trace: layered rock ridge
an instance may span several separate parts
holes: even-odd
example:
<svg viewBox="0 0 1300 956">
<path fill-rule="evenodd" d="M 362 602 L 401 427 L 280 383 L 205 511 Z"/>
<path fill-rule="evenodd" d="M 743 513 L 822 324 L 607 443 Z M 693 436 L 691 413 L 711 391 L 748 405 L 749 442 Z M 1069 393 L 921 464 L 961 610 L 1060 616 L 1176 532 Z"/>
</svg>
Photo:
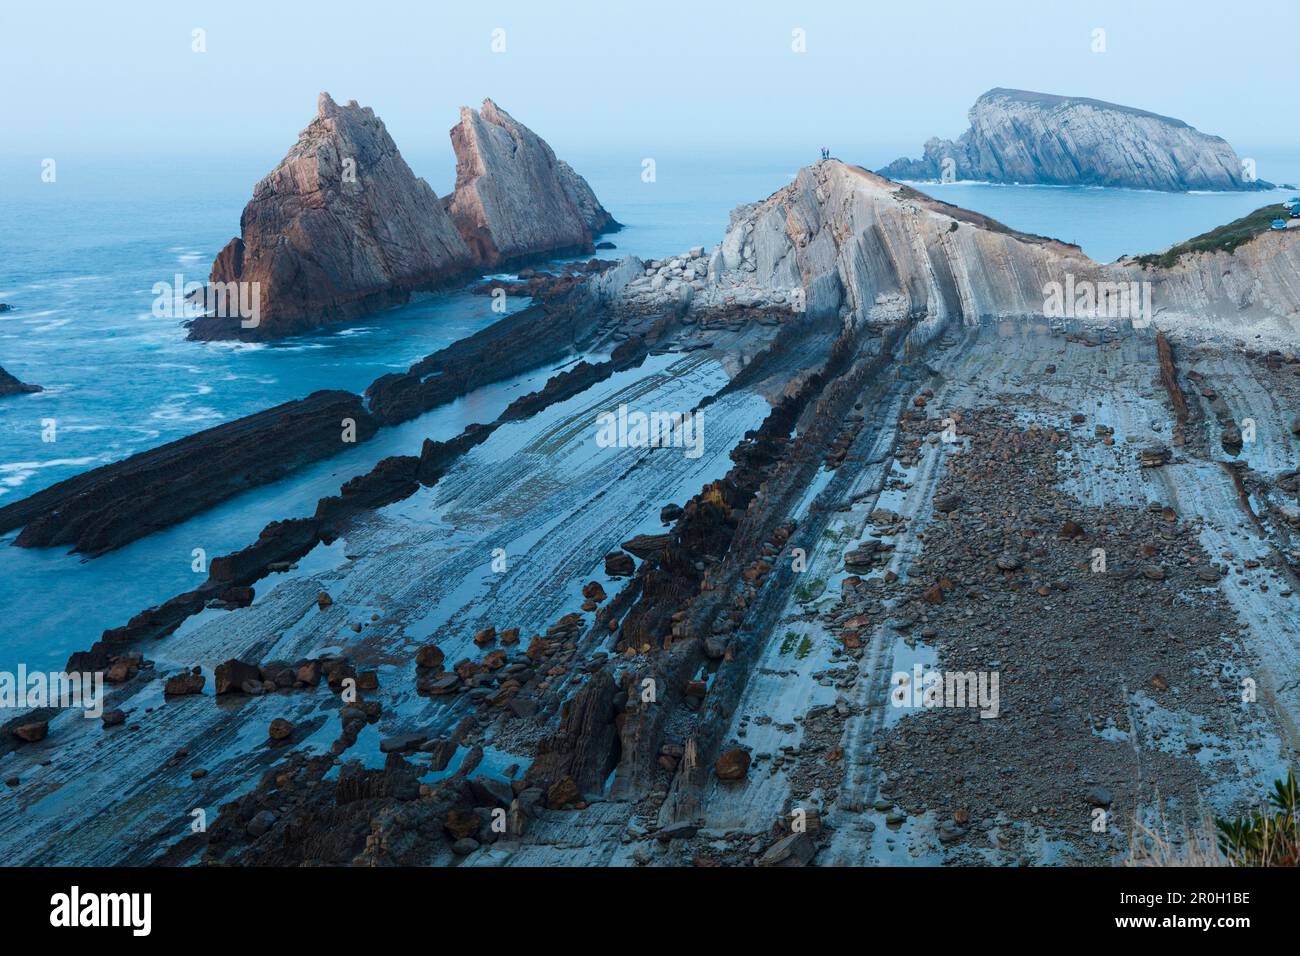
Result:
<svg viewBox="0 0 1300 956">
<path fill-rule="evenodd" d="M 1043 286 L 1067 272 L 1090 277 L 1102 268 L 1074 246 L 1048 238 L 1016 232 L 987 217 L 943 203 L 857 167 L 829 159 L 801 170 L 792 183 L 761 202 L 736 208 L 722 243 L 708 256 L 689 260 L 679 276 L 671 267 L 650 270 L 628 286 L 624 295 L 654 301 L 658 296 L 688 300 L 692 312 L 714 308 L 784 306 L 814 319 L 837 314 L 846 324 L 887 323 L 924 315 L 940 320 L 958 316 L 971 323 L 981 318 L 1040 314 L 1043 308 Z"/>
<path fill-rule="evenodd" d="M 1138 109 L 1087 98 L 996 88 L 979 97 L 969 112 L 971 127 L 955 141 L 933 138 L 926 142 L 922 159 L 899 159 L 878 171 L 891 179 L 930 180 L 973 180 L 1003 183 L 1106 186 L 1175 191 L 1200 190 L 1245 190 L 1271 188 L 1271 184 L 1258 180 L 1224 139 L 1204 133 L 1179 120 Z"/>
<path fill-rule="evenodd" d="M 639 264 L 642 273 L 626 285 L 621 296 L 637 308 L 661 308 L 672 302 L 700 320 L 712 310 L 785 308 L 813 319 L 837 315 L 846 325 L 894 323 L 924 316 L 912 334 L 923 338 L 955 319 L 966 325 L 1003 318 L 1069 318 L 1106 324 L 1124 318 L 1199 335 L 1238 334 L 1249 328 L 1271 337 L 1296 335 L 1300 320 L 1300 230 L 1268 231 L 1228 251 L 1185 254 L 1171 266 L 1153 266 L 1128 257 L 1106 265 L 1090 259 L 1075 245 L 1014 230 L 986 216 L 945 203 L 857 167 L 828 159 L 800 171 L 793 182 L 763 201 L 737 207 L 722 242 L 709 253 L 700 247 L 676 257 Z M 1091 316 L 1072 291 L 1091 294 L 1097 311 Z"/>
<path fill-rule="evenodd" d="M 458 163 L 454 193 L 444 201 L 447 209 L 467 246 L 483 268 L 527 261 L 542 255 L 590 252 L 593 238 L 620 226 L 601 205 L 586 181 L 567 164 L 557 158 L 548 144 L 487 98 L 479 111 L 462 107 L 459 123 L 449 132 Z"/>
<path fill-rule="evenodd" d="M 211 283 L 258 283 L 260 313 L 257 326 L 248 329 L 245 316 L 207 316 L 194 322 L 189 337 L 199 339 L 280 337 L 405 301 L 411 291 L 433 287 L 466 273 L 474 262 L 431 187 L 409 169 L 380 118 L 354 101 L 340 107 L 326 92 L 319 96 L 317 115 L 279 165 L 257 185 L 241 217 L 241 237 L 232 240 L 214 262 Z"/>
</svg>

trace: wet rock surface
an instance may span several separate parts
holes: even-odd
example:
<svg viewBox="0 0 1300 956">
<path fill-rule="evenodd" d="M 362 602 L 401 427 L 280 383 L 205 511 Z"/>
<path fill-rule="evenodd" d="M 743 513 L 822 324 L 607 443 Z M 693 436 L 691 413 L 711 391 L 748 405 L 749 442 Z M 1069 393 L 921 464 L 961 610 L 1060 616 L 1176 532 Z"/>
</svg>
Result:
<svg viewBox="0 0 1300 956">
<path fill-rule="evenodd" d="M 607 347 L 609 358 L 573 358 L 499 420 L 428 440 L 420 454 L 387 459 L 303 516 L 271 523 L 249 548 L 212 560 L 209 583 L 139 615 L 74 661 L 114 673 L 103 723 L 49 715 L 49 736 L 32 744 L 6 733 L 15 800 L 92 785 L 127 787 L 132 817 L 95 809 L 114 833 L 104 840 L 66 840 L 46 816 L 0 817 L 0 841 L 19 858 L 32 846 L 57 846 L 60 859 L 246 865 L 796 866 L 895 863 L 1112 863 L 1123 856 L 1132 818 L 1152 821 L 1205 797 L 1227 812 L 1256 800 L 1262 774 L 1297 752 L 1293 586 L 1295 476 L 1290 412 L 1258 413 L 1266 394 L 1291 403 L 1297 378 L 1284 354 L 1210 351 L 1120 324 L 1050 323 L 1037 318 L 966 319 L 931 297 L 932 311 L 811 316 L 772 307 L 661 308 L 631 287 L 637 270 L 621 265 L 536 283 L 555 332 L 533 355 L 576 341 Z M 699 463 L 672 449 L 592 449 L 596 414 L 628 398 L 704 410 L 711 430 Z M 374 390 L 372 414 L 397 420 L 423 405 L 462 358 L 505 352 L 502 329 L 411 369 Z M 896 681 L 954 672 L 999 677 L 997 706 L 895 707 Z M 738 222 L 760 221 L 845 182 L 827 173 Z M 203 836 L 169 831 L 198 802 L 220 809 Z M 1229 420 L 1242 431 L 1240 453 L 1225 452 L 1220 435 Z M 1041 244 L 988 229 L 980 244 Z M 766 260 L 741 248 L 734 272 Z M 1262 690 L 1252 704 L 1242 698 L 1245 677 Z"/>
</svg>

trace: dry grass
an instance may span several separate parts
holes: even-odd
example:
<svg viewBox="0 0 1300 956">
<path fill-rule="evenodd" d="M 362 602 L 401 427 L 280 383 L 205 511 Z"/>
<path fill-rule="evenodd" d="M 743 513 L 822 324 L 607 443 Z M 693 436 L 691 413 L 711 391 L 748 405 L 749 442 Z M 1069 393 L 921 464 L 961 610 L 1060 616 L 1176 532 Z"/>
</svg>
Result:
<svg viewBox="0 0 1300 956">
<path fill-rule="evenodd" d="M 1300 867 L 1300 785 L 1292 771 L 1286 779 L 1276 781 L 1264 808 L 1241 818 L 1231 819 L 1214 818 L 1204 811 L 1198 824 L 1190 828 L 1184 825 L 1182 833 L 1171 836 L 1167 822 L 1161 814 L 1158 830 L 1153 830 L 1136 820 L 1130 834 L 1130 849 L 1123 862 L 1125 866 L 1193 867 L 1214 866 L 1271 867 Z"/>
<path fill-rule="evenodd" d="M 1206 813 L 1194 827 L 1184 826 L 1181 835 L 1171 835 L 1167 822 L 1162 814 L 1158 830 L 1152 830 L 1136 820 L 1130 835 L 1130 847 L 1122 865 L 1132 867 L 1213 867 L 1232 866 L 1233 862 L 1220 851 L 1213 819 Z"/>
</svg>

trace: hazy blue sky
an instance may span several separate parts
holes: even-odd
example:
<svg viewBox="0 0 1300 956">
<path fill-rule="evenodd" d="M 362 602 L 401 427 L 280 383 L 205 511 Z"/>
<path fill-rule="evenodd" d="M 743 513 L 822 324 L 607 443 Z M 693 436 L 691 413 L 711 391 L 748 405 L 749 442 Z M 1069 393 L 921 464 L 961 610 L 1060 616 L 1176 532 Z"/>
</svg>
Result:
<svg viewBox="0 0 1300 956">
<path fill-rule="evenodd" d="M 651 155 L 691 149 L 830 145 L 846 157 L 870 145 L 870 159 L 918 153 L 925 137 L 961 133 L 971 101 L 988 87 L 1005 86 L 1102 98 L 1165 113 L 1225 137 L 1247 156 L 1254 147 L 1300 144 L 1296 94 L 1300 86 L 1300 3 L 1199 0 L 1124 2 L 724 2 L 384 2 L 380 0 L 188 3 L 176 0 L 66 3 L 5 1 L 0 10 L 0 154 L 8 156 L 226 154 L 277 160 L 312 116 L 318 90 L 373 106 L 403 150 L 420 156 L 450 150 L 446 135 L 460 104 L 477 104 L 487 95 L 546 137 L 563 156 L 612 147 Z M 191 30 L 205 29 L 207 53 L 191 52 Z M 793 29 L 806 30 L 807 53 L 791 51 Z M 489 49 L 494 28 L 505 29 L 505 53 Z M 1106 53 L 1092 52 L 1095 28 L 1106 30 Z"/>
</svg>

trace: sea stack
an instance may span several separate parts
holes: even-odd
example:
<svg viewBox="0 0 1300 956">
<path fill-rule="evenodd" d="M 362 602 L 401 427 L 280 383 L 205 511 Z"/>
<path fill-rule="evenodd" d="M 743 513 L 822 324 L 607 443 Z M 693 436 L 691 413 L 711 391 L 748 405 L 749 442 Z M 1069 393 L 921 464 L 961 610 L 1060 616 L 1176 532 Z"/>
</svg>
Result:
<svg viewBox="0 0 1300 956">
<path fill-rule="evenodd" d="M 620 227 L 601 205 L 586 181 L 567 164 L 557 158 L 550 145 L 487 98 L 479 111 L 463 107 L 459 124 L 450 131 L 457 160 L 456 186 L 445 204 L 466 245 L 484 268 L 519 263 L 545 255 L 590 253 L 594 237 Z"/>
<path fill-rule="evenodd" d="M 0 397 L 5 397 L 13 395 L 32 393 L 43 391 L 41 386 L 24 383 L 0 367 Z"/>
<path fill-rule="evenodd" d="M 405 302 L 412 291 L 435 287 L 470 272 L 476 264 L 433 190 L 408 167 L 382 122 L 371 109 L 352 101 L 341 107 L 326 93 L 321 93 L 316 116 L 280 164 L 258 184 L 241 217 L 241 235 L 226 246 L 214 262 L 210 283 L 256 283 L 257 321 L 228 308 L 195 320 L 190 327 L 190 339 L 272 339 Z"/>
<path fill-rule="evenodd" d="M 970 128 L 955 141 L 933 138 L 926 142 L 921 160 L 899 159 L 878 171 L 893 180 L 970 180 L 1004 183 L 1099 186 L 1175 191 L 1204 190 L 1226 191 L 1271 188 L 1271 184 L 1259 180 L 1224 139 L 1201 132 L 1182 121 L 1143 110 L 1087 98 L 996 88 L 979 97 L 969 112 Z"/>
</svg>

